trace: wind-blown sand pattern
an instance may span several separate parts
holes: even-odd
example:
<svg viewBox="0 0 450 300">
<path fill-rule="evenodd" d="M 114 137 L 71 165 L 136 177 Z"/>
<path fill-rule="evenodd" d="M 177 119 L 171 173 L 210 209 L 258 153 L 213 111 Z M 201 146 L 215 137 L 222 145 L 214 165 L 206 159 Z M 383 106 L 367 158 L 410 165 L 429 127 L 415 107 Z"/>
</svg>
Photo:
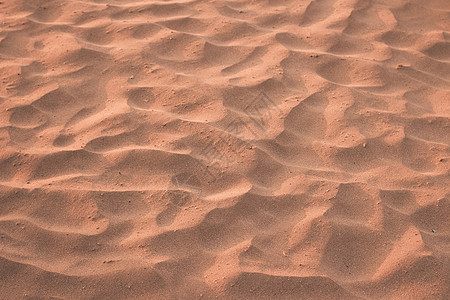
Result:
<svg viewBox="0 0 450 300">
<path fill-rule="evenodd" d="M 227 1 L 41 0 L 6 0 L 0 2 L 0 273 L 0 299 L 319 299 L 449 299 L 450 184 L 450 1 L 444 0 L 231 0 Z"/>
</svg>

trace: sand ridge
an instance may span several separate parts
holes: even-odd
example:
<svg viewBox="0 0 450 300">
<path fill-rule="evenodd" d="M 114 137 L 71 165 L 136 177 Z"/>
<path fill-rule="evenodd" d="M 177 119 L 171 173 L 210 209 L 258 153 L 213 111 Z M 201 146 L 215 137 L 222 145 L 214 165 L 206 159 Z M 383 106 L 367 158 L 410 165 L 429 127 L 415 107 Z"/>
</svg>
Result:
<svg viewBox="0 0 450 300">
<path fill-rule="evenodd" d="M 196 1 L 95 0 L 7 0 L 0 3 L 0 299 L 196 299 L 203 298 L 240 299 L 446 299 L 449 290 L 450 178 L 450 2 L 443 0 L 232 0 Z"/>
</svg>

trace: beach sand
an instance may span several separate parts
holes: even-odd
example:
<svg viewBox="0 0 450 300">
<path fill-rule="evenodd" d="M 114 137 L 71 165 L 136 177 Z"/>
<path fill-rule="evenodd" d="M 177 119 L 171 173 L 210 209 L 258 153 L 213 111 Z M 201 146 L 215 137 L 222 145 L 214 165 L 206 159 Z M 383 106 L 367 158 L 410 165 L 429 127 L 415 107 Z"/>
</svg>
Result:
<svg viewBox="0 0 450 300">
<path fill-rule="evenodd" d="M 73 0 L 3 0 L 0 9 L 0 299 L 448 299 L 450 266 L 450 0 L 228 0 L 195 1 Z"/>
</svg>

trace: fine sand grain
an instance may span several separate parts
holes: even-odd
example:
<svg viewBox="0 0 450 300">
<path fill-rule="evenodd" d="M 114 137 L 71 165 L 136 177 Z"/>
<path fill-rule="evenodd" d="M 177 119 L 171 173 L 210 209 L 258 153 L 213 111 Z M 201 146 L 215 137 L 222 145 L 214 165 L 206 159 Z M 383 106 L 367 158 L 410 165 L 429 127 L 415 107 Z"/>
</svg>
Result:
<svg viewBox="0 0 450 300">
<path fill-rule="evenodd" d="M 0 10 L 0 299 L 321 299 L 448 299 L 450 291 L 450 1 L 446 0 L 108 0 L 2 0 Z"/>
</svg>

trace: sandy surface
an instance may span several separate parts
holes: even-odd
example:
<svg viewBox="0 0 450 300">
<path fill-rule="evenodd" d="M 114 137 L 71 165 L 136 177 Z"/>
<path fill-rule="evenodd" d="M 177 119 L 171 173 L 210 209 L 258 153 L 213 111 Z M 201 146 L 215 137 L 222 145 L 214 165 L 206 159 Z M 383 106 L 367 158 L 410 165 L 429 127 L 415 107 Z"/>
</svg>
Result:
<svg viewBox="0 0 450 300">
<path fill-rule="evenodd" d="M 450 0 L 278 0 L 246 1 L 23 0 L 3 0 L 0 9 L 0 299 L 306 299 L 445 299 L 449 296 L 450 196 Z"/>
</svg>

